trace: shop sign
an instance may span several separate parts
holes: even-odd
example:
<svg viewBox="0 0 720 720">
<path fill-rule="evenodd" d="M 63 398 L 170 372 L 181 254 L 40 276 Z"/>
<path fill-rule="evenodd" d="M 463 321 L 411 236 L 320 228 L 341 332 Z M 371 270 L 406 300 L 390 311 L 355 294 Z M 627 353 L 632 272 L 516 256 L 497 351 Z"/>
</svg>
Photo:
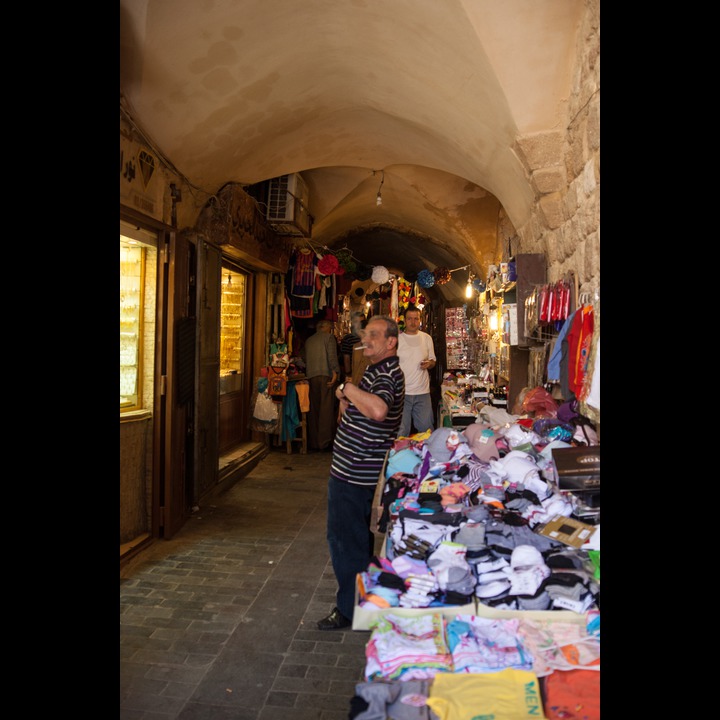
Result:
<svg viewBox="0 0 720 720">
<path fill-rule="evenodd" d="M 149 149 L 133 141 L 121 136 L 120 141 L 120 202 L 158 220 L 163 220 L 163 201 L 164 175 L 161 171 L 158 159 Z"/>
</svg>

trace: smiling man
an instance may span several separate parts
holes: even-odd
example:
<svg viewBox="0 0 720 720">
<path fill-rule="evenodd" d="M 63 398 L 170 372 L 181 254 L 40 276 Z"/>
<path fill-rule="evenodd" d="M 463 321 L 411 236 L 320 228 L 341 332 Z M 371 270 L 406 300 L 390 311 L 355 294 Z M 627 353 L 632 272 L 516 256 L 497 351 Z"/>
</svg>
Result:
<svg viewBox="0 0 720 720">
<path fill-rule="evenodd" d="M 341 417 L 335 439 L 328 486 L 327 537 L 331 560 L 338 585 L 335 608 L 316 624 L 322 630 L 341 629 L 352 625 L 356 579 L 357 574 L 366 570 L 373 553 L 374 538 L 370 525 L 373 498 L 387 451 L 392 447 L 402 417 L 405 392 L 405 379 L 396 353 L 399 333 L 397 323 L 389 317 L 375 316 L 369 320 L 362 337 L 365 346 L 363 353 L 369 363 L 358 385 L 347 380 L 336 388 L 336 395 L 340 402 Z"/>
</svg>

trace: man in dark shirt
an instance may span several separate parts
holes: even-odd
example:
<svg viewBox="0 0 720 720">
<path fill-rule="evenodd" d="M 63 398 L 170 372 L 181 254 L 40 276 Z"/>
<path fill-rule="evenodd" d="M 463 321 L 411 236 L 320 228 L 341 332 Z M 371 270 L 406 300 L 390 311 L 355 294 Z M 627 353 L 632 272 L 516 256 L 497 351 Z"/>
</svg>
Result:
<svg viewBox="0 0 720 720">
<path fill-rule="evenodd" d="M 316 332 L 307 339 L 301 353 L 306 363 L 306 377 L 309 383 L 309 392 L 310 408 L 307 419 L 308 448 L 315 450 L 331 450 L 335 430 L 336 404 L 334 393 L 335 384 L 339 378 L 340 370 L 337 349 L 337 342 L 333 333 L 333 323 L 328 320 L 320 320 L 317 324 Z"/>
<path fill-rule="evenodd" d="M 340 629 L 351 625 L 354 608 L 356 575 L 366 570 L 373 553 L 374 538 L 370 525 L 373 498 L 385 458 L 395 439 L 403 414 L 405 379 L 397 358 L 398 326 L 392 318 L 374 315 L 368 322 L 363 337 L 365 348 L 362 353 L 370 362 L 358 386 L 348 380 L 337 386 L 336 395 L 340 402 L 341 420 L 335 437 L 328 489 L 327 534 L 331 560 L 337 581 L 336 606 L 328 616 L 318 621 L 318 628 L 322 630 Z"/>
</svg>

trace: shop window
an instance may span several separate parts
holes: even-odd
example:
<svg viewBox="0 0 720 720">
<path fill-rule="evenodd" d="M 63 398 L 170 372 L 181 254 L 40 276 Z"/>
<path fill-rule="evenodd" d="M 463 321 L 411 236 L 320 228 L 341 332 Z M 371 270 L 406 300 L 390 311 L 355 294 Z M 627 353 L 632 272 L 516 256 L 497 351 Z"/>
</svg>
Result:
<svg viewBox="0 0 720 720">
<path fill-rule="evenodd" d="M 121 221 L 120 234 L 120 411 L 125 412 L 152 407 L 155 314 L 156 252 L 157 239 L 154 234 L 141 230 Z"/>
<path fill-rule="evenodd" d="M 246 292 L 246 276 L 238 270 L 224 263 L 222 268 L 221 295 L 220 359 L 220 376 L 237 375 L 243 375 L 243 352 L 245 332 Z"/>
</svg>

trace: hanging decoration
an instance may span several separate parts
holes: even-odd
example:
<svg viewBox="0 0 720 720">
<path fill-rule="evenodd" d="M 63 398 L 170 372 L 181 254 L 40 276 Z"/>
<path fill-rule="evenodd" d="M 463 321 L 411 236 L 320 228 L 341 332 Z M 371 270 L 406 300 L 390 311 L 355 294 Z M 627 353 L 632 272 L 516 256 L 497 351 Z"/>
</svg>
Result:
<svg viewBox="0 0 720 720">
<path fill-rule="evenodd" d="M 371 278 L 373 282 L 379 284 L 377 285 L 382 285 L 388 282 L 390 277 L 389 272 L 386 267 L 380 265 L 373 267 Z"/>
<path fill-rule="evenodd" d="M 418 273 L 418 277 L 417 282 L 422 288 L 426 289 L 432 287 L 435 283 L 435 277 L 433 273 L 427 269 L 423 269 Z"/>
<path fill-rule="evenodd" d="M 449 282 L 451 278 L 451 271 L 446 267 L 437 267 L 433 272 L 434 277 L 436 285 L 443 285 Z"/>
<path fill-rule="evenodd" d="M 472 280 L 472 288 L 478 292 L 484 292 L 485 290 L 485 284 L 480 278 L 476 277 Z"/>
<path fill-rule="evenodd" d="M 393 294 L 393 302 L 396 303 L 395 312 L 394 316 L 396 316 L 399 323 L 404 327 L 404 323 L 405 313 L 411 301 L 412 284 L 408 282 L 406 279 L 398 279 L 398 281 L 394 287 L 394 293 L 397 293 L 396 298 Z"/>
<path fill-rule="evenodd" d="M 340 266 L 337 257 L 330 253 L 326 253 L 320 260 L 318 264 L 318 270 L 323 275 L 330 275 L 338 273 Z M 343 274 L 344 270 L 342 270 Z"/>
<path fill-rule="evenodd" d="M 352 255 L 351 250 L 344 248 L 337 251 L 335 255 L 341 268 L 343 268 L 346 273 L 351 274 L 355 272 L 357 268 L 357 264 Z"/>
<path fill-rule="evenodd" d="M 405 313 L 408 307 L 412 303 L 411 296 L 413 288 L 412 283 L 408 282 L 406 277 L 398 280 L 395 286 L 397 294 L 396 305 L 393 316 L 396 317 L 400 330 L 403 331 L 405 327 Z M 395 296 L 392 301 L 395 302 Z"/>
</svg>

